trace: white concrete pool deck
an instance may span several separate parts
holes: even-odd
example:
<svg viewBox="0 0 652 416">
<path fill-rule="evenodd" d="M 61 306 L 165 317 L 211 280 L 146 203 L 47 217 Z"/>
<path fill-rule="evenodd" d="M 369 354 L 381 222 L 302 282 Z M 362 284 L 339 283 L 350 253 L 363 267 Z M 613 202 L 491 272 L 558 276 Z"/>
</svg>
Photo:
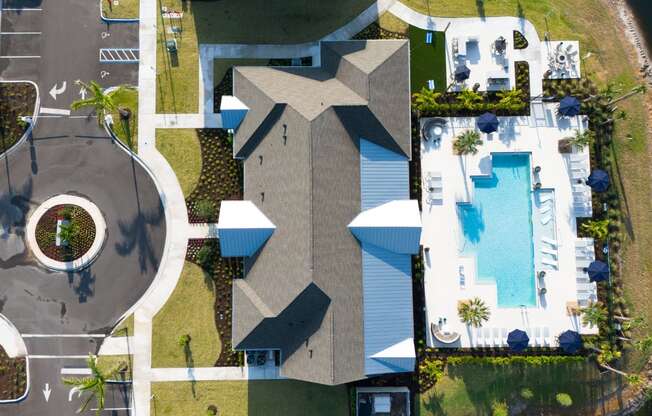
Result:
<svg viewBox="0 0 652 416">
<path fill-rule="evenodd" d="M 557 104 L 534 103 L 531 117 L 500 117 L 500 130 L 490 135 L 482 134 L 483 144 L 476 155 L 458 156 L 453 154 L 452 145 L 454 138 L 464 131 L 475 128 L 475 118 L 448 118 L 439 146 L 422 140 L 422 172 L 424 183 L 429 172 L 436 176 L 441 173 L 442 199 L 429 204 L 427 186 L 423 193 L 423 219 L 422 245 L 430 249 L 424 253 L 425 267 L 425 284 L 428 344 L 432 346 L 446 346 L 434 341 L 429 325 L 445 318 L 450 331 L 461 333 L 460 341 L 452 346 L 470 347 L 478 343 L 475 327 L 471 331 L 459 320 L 457 312 L 458 301 L 475 297 L 481 298 L 490 309 L 491 317 L 483 326 L 482 339 L 488 334 L 490 340 L 479 344 L 499 346 L 503 341 L 503 330 L 510 331 L 517 328 L 531 331 L 531 345 L 556 345 L 556 338 L 561 332 L 570 329 L 585 333 L 595 333 L 598 329 L 582 327 L 580 318 L 567 314 L 567 303 L 578 301 L 576 246 L 576 216 L 590 216 L 590 209 L 584 212 L 574 208 L 574 186 L 578 185 L 571 177 L 571 159 L 578 160 L 573 166 L 580 166 L 588 176 L 589 164 L 588 150 L 571 154 L 559 154 L 558 141 L 573 134 L 576 129 L 584 130 L 587 125 L 582 116 L 569 119 L 559 119 L 555 116 Z M 462 256 L 460 249 L 463 238 L 456 206 L 459 202 L 473 202 L 473 183 L 470 176 L 491 174 L 491 152 L 527 152 L 531 154 L 531 167 L 540 166 L 541 170 L 537 177 L 532 177 L 532 183 L 541 182 L 543 189 L 554 189 L 553 221 L 557 243 L 557 270 L 547 270 L 544 282 L 547 293 L 540 296 L 537 291 L 537 306 L 499 309 L 495 284 L 477 283 L 475 277 L 475 258 Z M 464 266 L 465 288 L 460 286 L 460 266 Z M 535 252 L 543 247 L 541 241 L 534 241 Z M 537 209 L 533 206 L 533 222 L 539 220 Z M 590 202 L 590 188 L 582 186 L 586 196 Z"/>
</svg>

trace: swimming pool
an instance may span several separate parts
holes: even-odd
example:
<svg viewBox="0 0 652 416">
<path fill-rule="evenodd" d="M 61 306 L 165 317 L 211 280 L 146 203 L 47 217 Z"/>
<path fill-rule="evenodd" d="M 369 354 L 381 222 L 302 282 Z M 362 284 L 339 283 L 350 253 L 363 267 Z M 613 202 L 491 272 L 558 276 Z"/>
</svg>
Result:
<svg viewBox="0 0 652 416">
<path fill-rule="evenodd" d="M 474 200 L 472 204 L 460 204 L 458 210 L 463 233 L 462 250 L 463 255 L 475 255 L 477 262 L 477 281 L 497 284 L 498 307 L 536 306 L 536 292 L 534 276 L 534 263 L 532 209 L 532 192 L 530 176 L 530 155 L 521 153 L 492 153 L 492 163 L 493 175 L 489 177 L 473 177 L 474 189 Z"/>
</svg>

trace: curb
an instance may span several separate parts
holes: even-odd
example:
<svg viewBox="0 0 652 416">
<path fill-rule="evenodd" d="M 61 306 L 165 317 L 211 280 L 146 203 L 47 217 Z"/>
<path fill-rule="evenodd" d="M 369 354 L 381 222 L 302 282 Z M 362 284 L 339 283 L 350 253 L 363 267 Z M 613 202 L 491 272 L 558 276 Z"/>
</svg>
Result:
<svg viewBox="0 0 652 416">
<path fill-rule="evenodd" d="M 33 130 L 37 123 L 38 115 L 40 111 L 40 92 L 38 86 L 35 82 L 27 80 L 4 80 L 0 82 L 1 83 L 26 83 L 30 84 L 34 86 L 36 91 L 36 97 L 34 111 L 31 118 L 31 121 L 28 128 L 22 136 L 16 143 L 3 153 L 0 153 L 0 158 L 5 157 L 12 153 L 16 149 L 30 136 Z"/>
<path fill-rule="evenodd" d="M 25 367 L 26 375 L 26 383 L 25 392 L 19 397 L 14 399 L 0 400 L 0 405 L 5 404 L 17 403 L 22 401 L 28 396 L 30 389 L 30 380 L 29 361 L 29 357 L 27 354 L 24 356 L 26 365 Z M 0 314 L 0 319 L 6 322 L 10 327 L 14 329 L 16 334 L 21 340 L 26 352 L 26 347 L 24 341 L 22 337 L 15 326 L 4 315 Z"/>
<path fill-rule="evenodd" d="M 104 16 L 103 11 L 102 4 L 103 0 L 99 0 L 100 14 L 100 16 L 101 20 L 109 24 L 114 23 L 137 23 L 141 20 L 138 18 L 108 18 Z"/>
</svg>

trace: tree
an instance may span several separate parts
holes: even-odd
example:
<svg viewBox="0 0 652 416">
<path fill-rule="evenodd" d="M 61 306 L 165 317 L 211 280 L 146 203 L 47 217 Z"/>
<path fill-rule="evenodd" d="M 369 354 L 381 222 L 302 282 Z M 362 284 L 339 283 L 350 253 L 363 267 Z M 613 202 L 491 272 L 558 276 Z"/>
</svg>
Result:
<svg viewBox="0 0 652 416">
<path fill-rule="evenodd" d="M 465 109 L 472 110 L 476 108 L 478 104 L 482 102 L 484 98 L 480 94 L 472 90 L 464 89 L 458 94 L 456 98 L 461 104 Z"/>
<path fill-rule="evenodd" d="M 79 230 L 79 226 L 75 220 L 71 219 L 70 220 L 61 222 L 59 230 L 59 239 L 69 245 L 73 245 L 79 235 L 80 231 Z"/>
<path fill-rule="evenodd" d="M 436 92 L 425 87 L 422 87 L 421 91 L 413 94 L 413 100 L 416 108 L 420 111 L 430 111 L 435 109 L 439 105 L 438 100 L 442 95 L 440 92 Z"/>
<path fill-rule="evenodd" d="M 569 137 L 565 138 L 570 144 L 576 146 L 580 151 L 586 146 L 590 146 L 595 139 L 595 135 L 593 131 L 588 129 L 583 132 L 576 130 L 574 135 Z"/>
<path fill-rule="evenodd" d="M 91 376 L 79 378 L 64 378 L 63 383 L 67 385 L 73 386 L 73 390 L 81 394 L 87 392 L 89 393 L 82 405 L 77 411 L 77 413 L 85 412 L 93 399 L 96 400 L 97 406 L 96 415 L 100 415 L 104 408 L 105 394 L 105 385 L 108 379 L 114 377 L 121 371 L 125 369 L 127 363 L 121 362 L 107 371 L 100 369 L 97 364 L 97 356 L 90 355 L 87 359 L 87 364 L 91 372 Z"/>
<path fill-rule="evenodd" d="M 478 132 L 473 130 L 468 130 L 461 134 L 457 137 L 453 144 L 454 151 L 459 155 L 472 154 L 476 154 L 478 151 L 478 146 L 482 145 L 483 143 Z"/>
<path fill-rule="evenodd" d="M 607 321 L 608 314 L 607 310 L 601 302 L 593 302 L 581 310 L 583 324 L 593 327 L 594 326 L 599 326 Z"/>
<path fill-rule="evenodd" d="M 525 104 L 523 100 L 523 92 L 518 89 L 512 89 L 510 90 L 503 90 L 498 92 L 497 96 L 499 99 L 498 106 L 504 109 L 517 108 L 521 108 Z"/>
<path fill-rule="evenodd" d="M 612 106 L 616 103 L 629 98 L 634 95 L 642 93 L 645 93 L 647 89 L 646 85 L 642 84 L 641 84 L 634 87 L 627 93 L 617 98 L 613 99 L 608 102 L 608 106 Z"/>
<path fill-rule="evenodd" d="M 118 110 L 118 106 L 113 99 L 114 94 L 119 93 L 132 88 L 124 85 L 119 87 L 111 93 L 107 94 L 101 86 L 95 81 L 90 81 L 89 84 L 77 79 L 76 84 L 81 86 L 90 94 L 89 98 L 74 101 L 71 105 L 71 110 L 76 110 L 87 107 L 93 108 L 97 116 L 99 125 L 102 126 L 106 115 Z"/>
<path fill-rule="evenodd" d="M 581 224 L 581 230 L 589 235 L 593 238 L 599 240 L 603 240 L 607 237 L 608 233 L 609 219 L 604 219 L 602 220 L 589 220 Z"/>
<path fill-rule="evenodd" d="M 458 307 L 458 315 L 462 322 L 473 327 L 480 327 L 483 323 L 489 319 L 490 315 L 489 309 L 480 298 L 477 297 L 460 303 Z"/>
</svg>

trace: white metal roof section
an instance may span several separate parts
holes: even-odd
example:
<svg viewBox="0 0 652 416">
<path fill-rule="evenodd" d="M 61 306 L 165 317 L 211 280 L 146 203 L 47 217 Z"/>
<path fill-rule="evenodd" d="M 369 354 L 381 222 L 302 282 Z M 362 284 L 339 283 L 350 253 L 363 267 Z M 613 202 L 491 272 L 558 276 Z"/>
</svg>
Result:
<svg viewBox="0 0 652 416">
<path fill-rule="evenodd" d="M 272 234 L 276 227 L 251 201 L 222 201 L 221 205 L 219 218 L 217 226 L 218 230 L 221 254 L 224 257 L 240 257 L 253 255 L 267 240 Z"/>
<path fill-rule="evenodd" d="M 371 356 L 372 359 L 379 361 L 387 365 L 402 369 L 405 371 L 410 371 L 414 368 L 416 355 L 415 352 L 413 338 L 410 337 L 387 348 Z"/>
<path fill-rule="evenodd" d="M 247 113 L 249 109 L 241 100 L 234 96 L 222 96 L 220 107 L 222 118 L 223 127 L 227 129 L 237 129 Z"/>
<path fill-rule="evenodd" d="M 421 218 L 417 200 L 396 200 L 364 211 L 357 216 L 348 226 L 351 231 L 360 241 L 372 244 L 396 253 L 413 254 L 418 253 L 421 233 Z"/>
</svg>

